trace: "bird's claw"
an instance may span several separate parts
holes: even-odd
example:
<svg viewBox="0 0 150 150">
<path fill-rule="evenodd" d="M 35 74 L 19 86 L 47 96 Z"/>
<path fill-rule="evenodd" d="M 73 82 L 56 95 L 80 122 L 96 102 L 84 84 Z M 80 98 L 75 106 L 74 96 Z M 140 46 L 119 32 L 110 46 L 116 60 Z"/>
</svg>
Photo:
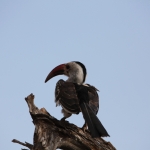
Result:
<svg viewBox="0 0 150 150">
<path fill-rule="evenodd" d="M 82 132 L 84 132 L 88 131 L 86 123 L 85 123 L 81 129 L 84 131 Z"/>
<path fill-rule="evenodd" d="M 61 120 L 61 121 L 65 121 L 66 118 L 64 116 Z"/>
<path fill-rule="evenodd" d="M 69 121 L 65 120 L 67 118 L 64 117 L 60 120 L 63 122 L 67 122 Z"/>
</svg>

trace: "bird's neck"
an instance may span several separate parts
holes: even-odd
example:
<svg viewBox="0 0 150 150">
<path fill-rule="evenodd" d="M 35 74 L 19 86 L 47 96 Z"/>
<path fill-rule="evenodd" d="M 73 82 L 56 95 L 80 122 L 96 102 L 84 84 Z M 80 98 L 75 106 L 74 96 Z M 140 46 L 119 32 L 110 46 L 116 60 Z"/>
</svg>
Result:
<svg viewBox="0 0 150 150">
<path fill-rule="evenodd" d="M 78 74 L 74 73 L 76 74 L 71 74 L 67 80 L 65 81 L 67 82 L 71 82 L 81 84 L 83 84 L 83 74 Z"/>
</svg>

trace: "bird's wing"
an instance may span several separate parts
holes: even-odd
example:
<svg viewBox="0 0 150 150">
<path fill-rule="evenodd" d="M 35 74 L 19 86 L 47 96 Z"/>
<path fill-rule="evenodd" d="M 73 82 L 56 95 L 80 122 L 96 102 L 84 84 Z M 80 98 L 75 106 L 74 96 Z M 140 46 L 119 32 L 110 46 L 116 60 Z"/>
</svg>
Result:
<svg viewBox="0 0 150 150">
<path fill-rule="evenodd" d="M 109 136 L 109 135 L 104 127 L 96 115 L 96 114 L 98 107 L 98 96 L 97 91 L 93 86 L 87 85 L 89 86 L 83 85 L 79 85 L 75 83 L 74 83 L 76 91 L 79 101 L 79 105 L 81 109 L 82 113 L 86 123 L 87 123 L 88 127 L 89 131 L 90 130 L 92 137 L 98 137 L 105 136 Z"/>
<path fill-rule="evenodd" d="M 63 108 L 71 113 L 77 113 L 77 115 L 80 111 L 79 102 L 76 92 L 75 88 L 73 83 L 69 82 L 65 82 L 64 80 L 59 80 L 56 85 L 55 94 L 55 99 L 56 103 L 59 102 Z"/>
<path fill-rule="evenodd" d="M 92 109 L 95 114 L 97 114 L 99 109 L 99 97 L 97 91 L 98 91 L 95 87 L 88 84 L 88 89 L 89 101 L 89 105 L 91 109 Z"/>
</svg>

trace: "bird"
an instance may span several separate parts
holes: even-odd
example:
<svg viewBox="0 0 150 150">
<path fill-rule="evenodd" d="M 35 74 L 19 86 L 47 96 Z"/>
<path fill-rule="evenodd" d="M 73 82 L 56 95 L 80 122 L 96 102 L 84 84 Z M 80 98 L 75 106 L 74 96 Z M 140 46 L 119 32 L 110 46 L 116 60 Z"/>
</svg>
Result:
<svg viewBox="0 0 150 150">
<path fill-rule="evenodd" d="M 65 81 L 61 79 L 56 83 L 55 92 L 55 100 L 56 106 L 61 105 L 62 109 L 62 112 L 64 116 L 61 120 L 65 121 L 64 120 L 69 117 L 73 114 L 78 114 L 82 112 L 85 122 L 82 128 L 84 131 L 87 130 L 87 126 L 90 133 L 93 138 L 102 137 L 106 137 L 110 135 L 108 133 L 98 118 L 97 115 L 99 108 L 99 97 L 97 92 L 98 92 L 97 88 L 89 84 L 84 83 L 86 79 L 87 72 L 86 68 L 84 64 L 78 61 L 72 61 L 67 63 L 61 64 L 52 69 L 45 79 L 45 83 L 54 77 L 60 75 L 65 75 L 69 78 Z"/>
</svg>

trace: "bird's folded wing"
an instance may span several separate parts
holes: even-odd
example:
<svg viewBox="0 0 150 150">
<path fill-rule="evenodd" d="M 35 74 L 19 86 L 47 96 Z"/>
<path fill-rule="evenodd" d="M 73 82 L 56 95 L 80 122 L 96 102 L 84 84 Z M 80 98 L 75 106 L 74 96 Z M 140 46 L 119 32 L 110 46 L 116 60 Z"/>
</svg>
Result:
<svg viewBox="0 0 150 150">
<path fill-rule="evenodd" d="M 91 109 L 92 109 L 95 114 L 97 114 L 97 113 L 99 109 L 99 97 L 97 92 L 98 90 L 93 86 L 89 85 L 88 89 L 89 101 L 89 105 Z"/>
<path fill-rule="evenodd" d="M 63 108 L 73 113 L 79 113 L 80 111 L 79 105 L 79 101 L 77 96 L 75 88 L 73 83 L 69 82 L 66 82 L 62 80 L 59 80 L 56 85 L 55 93 L 56 101 L 56 102 L 59 101 L 59 102 Z"/>
</svg>

